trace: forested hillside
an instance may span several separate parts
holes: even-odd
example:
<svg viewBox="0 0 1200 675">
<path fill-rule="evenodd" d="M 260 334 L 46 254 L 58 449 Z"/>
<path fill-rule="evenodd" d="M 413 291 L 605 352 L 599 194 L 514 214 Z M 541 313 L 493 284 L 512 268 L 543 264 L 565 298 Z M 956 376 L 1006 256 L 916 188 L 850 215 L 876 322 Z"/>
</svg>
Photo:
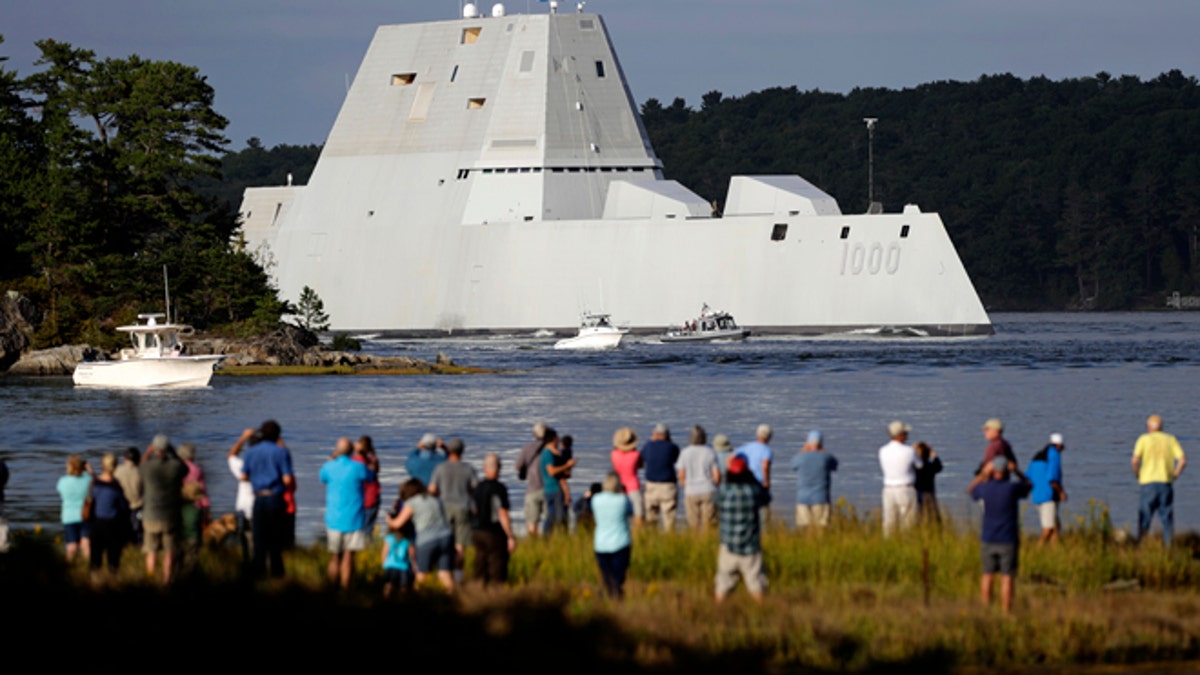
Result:
<svg viewBox="0 0 1200 675">
<path fill-rule="evenodd" d="M 1195 78 L 1173 71 L 1149 81 L 1105 75 L 1060 81 L 999 75 L 968 82 L 937 82 L 905 90 L 857 89 L 846 95 L 776 88 L 731 99 L 710 91 L 695 110 L 678 98 L 668 107 L 651 98 L 642 107 L 644 123 L 668 174 L 710 200 L 724 201 L 729 175 L 751 173 L 798 173 L 839 199 L 843 212 L 864 212 L 867 207 L 867 116 L 880 118 L 875 131 L 875 196 L 891 212 L 909 203 L 940 212 L 977 287 L 989 308 L 1124 308 L 1162 305 L 1166 291 L 1200 291 L 1197 233 L 1200 226 L 1200 89 Z"/>
<path fill-rule="evenodd" d="M 983 77 L 973 82 L 937 82 L 905 90 L 857 89 L 846 95 L 779 87 L 730 99 L 710 91 L 695 109 L 679 98 L 666 107 L 652 98 L 642 106 L 643 121 L 668 174 L 711 201 L 723 202 L 731 174 L 800 174 L 839 199 L 843 212 L 864 212 L 867 207 L 867 116 L 880 118 L 875 133 L 875 196 L 891 212 L 911 203 L 940 212 L 986 305 L 993 309 L 1129 308 L 1161 306 L 1168 292 L 1200 293 L 1200 91 L 1196 79 L 1174 70 L 1149 81 L 1105 75 L 1060 81 L 1004 75 Z M 224 159 L 226 195 L 237 195 L 246 184 L 282 184 L 289 170 L 303 183 L 318 152 L 314 146 L 282 146 L 269 150 L 253 145 Z"/>
</svg>

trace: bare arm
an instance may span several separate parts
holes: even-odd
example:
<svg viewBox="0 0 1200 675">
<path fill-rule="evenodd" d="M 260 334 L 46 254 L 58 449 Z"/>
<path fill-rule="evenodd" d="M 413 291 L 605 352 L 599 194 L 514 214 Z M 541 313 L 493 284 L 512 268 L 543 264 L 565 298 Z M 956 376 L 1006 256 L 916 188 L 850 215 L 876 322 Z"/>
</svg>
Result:
<svg viewBox="0 0 1200 675">
<path fill-rule="evenodd" d="M 381 553 L 381 566 L 386 564 L 387 559 L 390 551 L 390 541 L 389 543 L 385 537 Z"/>
<path fill-rule="evenodd" d="M 511 553 L 515 547 L 515 538 L 512 530 L 509 510 L 502 508 L 498 510 L 498 517 L 500 524 L 506 535 L 507 543 L 507 550 Z"/>
<path fill-rule="evenodd" d="M 413 513 L 412 507 L 406 504 L 396 516 L 389 516 L 387 519 L 387 523 L 389 527 L 398 530 L 411 520 Z"/>
<path fill-rule="evenodd" d="M 236 456 L 240 453 L 244 446 L 255 433 L 255 429 L 245 429 L 241 435 L 231 448 L 226 457 L 232 457 Z"/>
<path fill-rule="evenodd" d="M 1181 455 L 1177 461 L 1174 472 L 1174 477 L 1177 478 L 1181 475 L 1186 465 L 1186 455 Z"/>
<path fill-rule="evenodd" d="M 1140 469 L 1140 459 L 1135 453 L 1131 460 L 1132 471 L 1133 471 L 1135 477 L 1139 477 Z"/>
<path fill-rule="evenodd" d="M 764 459 L 762 463 L 762 468 L 763 480 L 762 487 L 769 489 L 770 485 L 770 469 L 771 461 L 768 459 Z"/>
<path fill-rule="evenodd" d="M 713 467 L 712 471 L 711 476 L 714 486 L 719 485 L 720 483 L 720 469 L 717 467 Z"/>
</svg>

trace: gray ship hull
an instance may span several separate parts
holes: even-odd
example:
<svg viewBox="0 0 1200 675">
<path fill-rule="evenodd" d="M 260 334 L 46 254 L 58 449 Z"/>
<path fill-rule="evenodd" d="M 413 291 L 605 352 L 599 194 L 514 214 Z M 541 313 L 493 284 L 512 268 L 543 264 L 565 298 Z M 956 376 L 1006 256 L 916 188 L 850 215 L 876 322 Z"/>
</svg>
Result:
<svg viewBox="0 0 1200 675">
<path fill-rule="evenodd" d="M 417 335 L 556 330 L 569 333 L 581 311 L 605 311 L 637 333 L 659 333 L 706 302 L 728 309 L 752 332 L 812 334 L 894 328 L 945 336 L 991 334 L 991 324 L 939 216 L 908 206 L 901 214 L 843 215 L 834 199 L 797 176 L 734 177 L 724 204 L 724 217 L 712 217 L 710 204 L 674 181 L 664 179 L 598 15 L 576 14 L 471 19 L 379 28 L 307 187 L 249 188 L 241 209 L 247 245 L 264 256 L 284 296 L 294 300 L 306 285 L 320 294 L 335 329 Z"/>
</svg>

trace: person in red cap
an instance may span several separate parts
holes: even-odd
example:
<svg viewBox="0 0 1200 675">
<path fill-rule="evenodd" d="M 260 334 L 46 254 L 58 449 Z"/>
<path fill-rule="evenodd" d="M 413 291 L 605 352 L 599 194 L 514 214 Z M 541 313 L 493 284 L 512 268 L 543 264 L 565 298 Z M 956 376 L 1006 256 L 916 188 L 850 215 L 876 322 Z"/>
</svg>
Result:
<svg viewBox="0 0 1200 675">
<path fill-rule="evenodd" d="M 718 555 L 718 568 L 715 581 L 715 597 L 719 603 L 734 589 L 740 576 L 751 596 L 757 601 L 761 601 L 767 581 L 763 568 L 759 510 L 766 507 L 770 500 L 768 494 L 749 469 L 745 457 L 736 454 L 729 462 L 726 478 L 719 487 L 717 502 L 720 545 Z"/>
</svg>

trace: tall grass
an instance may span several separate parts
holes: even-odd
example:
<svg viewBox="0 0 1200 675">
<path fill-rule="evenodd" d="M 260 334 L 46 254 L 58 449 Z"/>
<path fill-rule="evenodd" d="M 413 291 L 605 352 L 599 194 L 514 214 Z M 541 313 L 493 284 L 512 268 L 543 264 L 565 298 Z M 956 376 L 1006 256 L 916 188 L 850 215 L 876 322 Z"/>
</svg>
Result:
<svg viewBox="0 0 1200 675">
<path fill-rule="evenodd" d="M 199 602 L 227 602 L 233 588 L 251 603 L 249 613 L 282 604 L 290 615 L 370 608 L 388 621 L 369 620 L 432 648 L 448 639 L 433 630 L 449 627 L 516 655 L 544 648 L 549 635 L 566 660 L 587 659 L 586 668 L 739 670 L 799 666 L 835 671 L 858 671 L 897 666 L 945 671 L 958 666 L 1058 665 L 1197 658 L 1200 654 L 1200 598 L 1194 590 L 1200 570 L 1194 541 L 1165 550 L 1157 540 L 1138 545 L 1116 542 L 1104 505 L 1093 503 L 1088 514 L 1068 526 L 1059 545 L 1040 548 L 1031 540 L 1022 543 L 1015 610 L 1011 618 L 979 603 L 979 545 L 974 523 L 947 521 L 941 527 L 925 526 L 883 540 L 877 518 L 839 503 L 830 529 L 801 533 L 774 522 L 767 527 L 762 541 L 770 588 L 761 606 L 739 591 L 719 605 L 712 598 L 718 540 L 716 533 L 636 531 L 626 599 L 618 603 L 602 595 L 588 532 L 564 533 L 521 541 L 511 559 L 511 586 L 497 590 L 466 586 L 452 602 L 435 590 L 420 591 L 395 604 L 378 600 L 381 577 L 378 545 L 358 557 L 357 590 L 349 595 L 332 592 L 324 577 L 327 555 L 317 546 L 287 554 L 288 582 L 247 587 L 240 579 L 240 554 L 232 547 L 202 551 L 193 573 L 163 597 L 142 568 L 141 556 L 127 551 L 119 575 L 101 586 L 101 592 L 129 598 L 185 598 L 188 612 Z M 84 599 L 94 586 L 84 564 L 66 565 L 48 538 L 23 534 L 14 553 L 0 557 L 0 590 L 11 590 L 22 575 L 38 579 L 20 588 L 36 595 L 76 588 Z M 448 643 L 467 658 L 483 657 L 468 645 Z"/>
</svg>

